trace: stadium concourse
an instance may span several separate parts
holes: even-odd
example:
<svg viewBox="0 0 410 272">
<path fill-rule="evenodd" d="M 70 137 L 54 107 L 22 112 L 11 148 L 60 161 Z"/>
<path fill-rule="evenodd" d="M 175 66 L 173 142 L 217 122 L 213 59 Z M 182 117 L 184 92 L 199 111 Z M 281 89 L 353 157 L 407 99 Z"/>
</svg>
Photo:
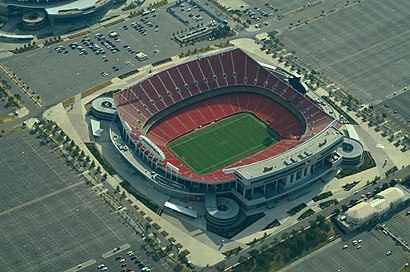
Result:
<svg viewBox="0 0 410 272">
<path fill-rule="evenodd" d="M 278 78 L 239 49 L 230 48 L 217 53 L 200 56 L 196 59 L 147 76 L 114 95 L 114 100 L 119 114 L 116 122 L 123 137 L 138 157 L 143 161 L 149 177 L 158 189 L 178 197 L 204 197 L 207 192 L 228 193 L 246 209 L 253 209 L 285 197 L 302 189 L 317 181 L 328 178 L 341 163 L 342 158 L 335 150 L 343 144 L 344 136 L 337 130 L 339 123 L 306 97 L 295 90 L 286 82 Z M 181 160 L 168 150 L 168 144 L 174 140 L 196 134 L 203 129 L 239 113 L 252 114 L 280 137 L 279 141 L 262 150 L 220 168 L 210 173 L 201 174 L 195 173 Z M 231 139 L 226 139 L 228 148 Z"/>
</svg>

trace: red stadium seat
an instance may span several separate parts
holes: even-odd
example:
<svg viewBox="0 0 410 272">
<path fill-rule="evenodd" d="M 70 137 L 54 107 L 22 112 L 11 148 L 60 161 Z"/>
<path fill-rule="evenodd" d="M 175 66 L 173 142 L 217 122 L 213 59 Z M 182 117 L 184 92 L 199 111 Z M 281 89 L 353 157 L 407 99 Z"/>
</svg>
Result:
<svg viewBox="0 0 410 272">
<path fill-rule="evenodd" d="M 269 158 L 300 144 L 321 131 L 333 122 L 333 118 L 327 115 L 309 100 L 272 74 L 257 62 L 238 49 L 234 49 L 215 55 L 205 56 L 168 69 L 150 77 L 116 94 L 114 98 L 120 120 L 130 126 L 133 131 L 131 138 L 136 141 L 139 134 L 147 124 L 151 124 L 152 117 L 158 113 L 180 102 L 181 108 L 156 122 L 151 126 L 146 135 L 163 150 L 168 159 L 160 165 L 170 162 L 180 169 L 180 176 L 207 182 L 230 180 L 234 178 L 231 174 L 225 174 L 220 170 L 208 175 L 201 176 L 193 173 L 166 149 L 166 145 L 174 139 L 180 137 L 212 122 L 240 112 L 248 112 L 254 114 L 280 135 L 282 139 L 276 144 L 256 154 L 231 165 L 233 167 L 252 163 Z M 280 103 L 258 93 L 258 87 L 266 90 L 289 101 L 294 108 L 299 111 L 305 120 L 306 124 L 302 124 L 296 116 Z M 225 93 L 218 93 L 218 88 L 238 85 L 254 86 L 248 93 L 239 92 Z M 209 91 L 214 91 L 215 95 L 210 94 L 202 101 L 191 104 L 182 101 Z"/>
</svg>

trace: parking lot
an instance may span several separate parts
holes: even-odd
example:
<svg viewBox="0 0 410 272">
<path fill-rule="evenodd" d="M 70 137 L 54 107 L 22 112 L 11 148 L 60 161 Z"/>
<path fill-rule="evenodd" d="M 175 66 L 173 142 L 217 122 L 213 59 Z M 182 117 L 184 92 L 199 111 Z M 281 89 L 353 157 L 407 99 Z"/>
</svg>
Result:
<svg viewBox="0 0 410 272">
<path fill-rule="evenodd" d="M 142 250 L 140 246 L 130 246 L 132 247 L 127 247 L 119 251 L 116 251 L 114 255 L 112 250 L 102 255 L 105 257 L 97 258 L 97 263 L 83 270 L 85 271 L 97 271 L 97 267 L 108 267 L 107 271 L 133 271 L 138 272 L 143 269 L 147 272 L 152 271 L 158 271 L 163 272 L 170 271 L 170 269 L 165 263 L 154 260 L 138 253 Z M 108 253 L 111 256 L 107 257 Z"/>
<path fill-rule="evenodd" d="M 371 229 L 373 230 L 361 233 L 344 241 L 338 240 L 332 243 L 283 269 L 283 271 L 301 271 L 305 272 L 310 271 L 315 272 L 326 271 L 373 271 L 377 272 L 390 271 L 397 271 L 406 263 L 406 259 L 409 254 L 402 250 L 400 246 L 395 245 L 394 241 L 380 230 Z M 397 234 L 402 235 L 410 240 L 410 230 L 408 227 L 410 218 L 406 218 L 402 211 L 386 222 L 386 227 L 394 226 L 397 230 Z M 355 246 L 351 243 L 360 239 L 363 241 Z M 346 249 L 342 249 L 344 245 L 348 245 Z M 388 251 L 392 252 L 389 256 Z"/>
<path fill-rule="evenodd" d="M 404 240 L 405 242 L 409 244 L 410 242 L 410 215 L 406 216 L 406 212 L 410 210 L 410 206 L 408 209 L 400 212 L 386 222 L 384 224 L 387 229 L 399 238 Z M 399 250 L 400 246 L 395 246 L 396 251 Z"/>
<path fill-rule="evenodd" d="M 298 20 L 302 20 L 320 13 L 322 9 L 327 9 L 337 4 L 329 1 L 294 0 L 264 1 L 251 1 L 247 0 L 243 1 L 232 1 L 226 0 L 224 4 L 234 10 L 239 10 L 241 18 L 248 22 L 252 27 L 257 29 L 268 26 L 265 30 L 268 31 L 275 30 L 279 30 L 283 28 L 287 28 L 289 25 L 289 21 L 294 22 Z"/>
<path fill-rule="evenodd" d="M 387 117 L 397 124 L 400 127 L 410 133 L 410 109 L 408 105 L 410 105 L 410 92 L 406 90 L 406 92 L 393 96 L 383 102 L 378 104 L 375 106 L 378 110 L 387 114 Z"/>
<path fill-rule="evenodd" d="M 408 19 L 410 15 L 410 2 L 405 0 L 387 1 L 381 0 L 364 1 L 339 10 L 311 23 L 287 30 L 279 38 L 289 51 L 295 50 L 297 57 L 302 59 L 328 79 L 341 85 L 347 90 L 367 102 L 373 102 L 379 99 L 384 99 L 386 95 L 399 91 L 410 84 L 410 63 L 406 60 L 410 59 L 410 51 L 406 48 L 410 48 L 410 23 Z"/>
<path fill-rule="evenodd" d="M 18 55 L 3 59 L 2 62 L 11 68 L 28 86 L 38 94 L 47 105 L 52 105 L 105 81 L 125 73 L 150 64 L 193 49 L 193 47 L 182 48 L 170 39 L 174 33 L 179 32 L 187 28 L 171 15 L 163 8 L 145 15 L 136 17 L 125 22 L 111 27 L 98 29 L 88 35 Z M 118 50 L 109 50 L 94 34 L 101 34 Z M 97 53 L 80 40 L 89 39 L 89 42 L 99 46 L 104 52 Z M 142 52 L 147 55 L 148 60 L 138 61 L 135 57 L 138 51 Z M 117 32 L 119 37 L 115 38 L 108 37 L 111 32 Z M 76 43 L 82 48 L 73 48 L 69 45 Z M 205 46 L 210 43 L 203 42 L 198 46 Z M 134 27 L 137 22 L 138 26 Z"/>
<path fill-rule="evenodd" d="M 175 4 L 171 6 L 168 12 L 172 15 L 183 24 L 186 28 L 193 27 L 201 24 L 206 25 L 210 23 L 210 22 L 215 19 L 211 17 L 206 8 L 202 6 L 202 3 L 198 3 L 193 1 L 184 1 L 179 4 L 175 3 Z"/>
<path fill-rule="evenodd" d="M 128 227 L 124 223 L 107 204 L 100 199 L 94 189 L 86 186 L 83 178 L 69 167 L 60 156 L 46 145 L 41 145 L 39 139 L 23 131 L 8 137 L 0 138 L 1 151 L 0 164 L 2 176 L 2 182 L 0 214 L 0 266 L 3 271 L 62 271 L 72 268 L 76 268 L 78 264 L 84 264 L 83 268 L 87 271 L 96 271 L 96 264 L 108 259 L 101 255 L 120 245 L 129 244 L 134 248 L 134 252 L 146 261 L 146 265 L 153 271 L 165 271 L 160 262 L 156 263 L 139 247 L 144 242 Z M 92 264 L 86 269 L 86 264 Z"/>
</svg>

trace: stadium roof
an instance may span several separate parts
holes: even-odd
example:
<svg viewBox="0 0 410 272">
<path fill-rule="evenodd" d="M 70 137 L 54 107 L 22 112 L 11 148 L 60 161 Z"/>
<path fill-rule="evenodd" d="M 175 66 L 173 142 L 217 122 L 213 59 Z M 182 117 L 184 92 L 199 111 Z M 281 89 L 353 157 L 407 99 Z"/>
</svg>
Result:
<svg viewBox="0 0 410 272">
<path fill-rule="evenodd" d="M 260 175 L 265 166 L 271 166 L 281 168 L 294 164 L 318 151 L 328 147 L 343 136 L 335 129 L 330 129 L 331 125 L 337 127 L 338 123 L 334 118 L 328 115 L 306 97 L 293 89 L 288 83 L 280 79 L 239 49 L 233 48 L 216 53 L 198 56 L 198 58 L 167 69 L 155 74 L 150 74 L 130 85 L 125 89 L 115 94 L 114 98 L 120 120 L 126 128 L 131 139 L 136 142 L 139 135 L 147 133 L 148 126 L 155 126 L 154 117 L 163 116 L 162 112 L 172 113 L 176 111 L 176 107 L 168 111 L 169 108 L 184 100 L 203 95 L 197 102 L 206 97 L 205 93 L 226 87 L 249 88 L 249 92 L 264 92 L 274 100 L 292 109 L 306 125 L 304 134 L 299 139 L 293 139 L 296 143 L 289 145 L 292 150 L 298 145 L 302 145 L 296 151 L 286 152 L 280 157 L 283 161 L 279 160 L 266 162 L 255 166 L 257 162 L 268 157 L 277 156 L 258 153 L 252 157 L 245 159 L 230 166 L 232 168 L 247 164 L 254 163 L 245 170 L 238 168 L 241 174 L 252 176 Z M 221 182 L 234 179 L 234 175 L 220 170 L 211 174 L 201 176 L 187 171 L 181 171 L 179 176 L 191 180 L 206 182 Z M 155 143 L 165 148 L 167 142 L 159 142 L 153 138 L 149 138 Z M 312 138 L 318 139 L 313 143 Z M 320 132 L 327 130 L 325 134 Z"/>
<path fill-rule="evenodd" d="M 338 130 L 331 126 L 326 130 L 319 134 L 302 145 L 297 146 L 276 156 L 266 160 L 251 164 L 223 170 L 226 172 L 234 172 L 246 179 L 252 179 L 277 172 L 290 166 L 295 165 L 312 157 L 319 152 L 331 146 L 336 142 L 342 140 L 344 137 Z"/>
<path fill-rule="evenodd" d="M 96 6 L 100 6 L 106 3 L 111 0 L 87 0 L 65 1 L 58 1 L 36 2 L 35 1 L 29 2 L 22 1 L 4 0 L 0 0 L 0 4 L 1 3 L 6 6 L 10 5 L 10 6 L 14 5 L 27 8 L 31 8 L 35 9 L 42 8 L 46 11 L 48 15 L 55 15 L 63 13 L 69 14 L 70 11 L 75 12 L 79 12 L 84 11 L 95 8 Z"/>
</svg>

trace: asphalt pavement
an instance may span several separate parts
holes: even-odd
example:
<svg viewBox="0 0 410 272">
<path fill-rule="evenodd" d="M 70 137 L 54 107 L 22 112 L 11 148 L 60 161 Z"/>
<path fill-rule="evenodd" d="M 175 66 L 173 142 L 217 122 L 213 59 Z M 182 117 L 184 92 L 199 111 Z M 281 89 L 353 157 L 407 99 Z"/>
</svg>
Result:
<svg viewBox="0 0 410 272">
<path fill-rule="evenodd" d="M 251 247 L 246 248 L 236 255 L 226 258 L 224 266 L 227 268 L 232 266 L 236 264 L 241 256 L 248 257 L 249 255 L 249 251 L 256 249 L 260 250 L 264 245 L 268 245 L 276 239 L 281 240 L 281 237 L 284 232 L 289 233 L 295 230 L 299 230 L 307 227 L 311 224 L 309 222 L 313 218 L 308 218 L 303 220 L 280 232 L 276 233 L 261 241 Z M 353 195 L 341 201 L 336 205 L 326 208 L 314 214 L 313 219 L 320 215 L 326 217 L 331 216 L 335 208 L 339 208 L 343 205 L 349 205 L 350 200 L 360 198 L 360 189 L 358 195 Z M 398 178 L 402 178 L 410 174 L 410 165 L 394 173 L 388 177 L 384 179 L 378 181 L 377 185 L 369 185 L 366 191 L 372 191 L 376 187 L 380 187 L 384 182 L 389 182 L 393 179 Z M 216 268 L 211 268 L 207 271 L 216 271 Z M 351 190 L 358 190 L 356 187 Z"/>
</svg>

